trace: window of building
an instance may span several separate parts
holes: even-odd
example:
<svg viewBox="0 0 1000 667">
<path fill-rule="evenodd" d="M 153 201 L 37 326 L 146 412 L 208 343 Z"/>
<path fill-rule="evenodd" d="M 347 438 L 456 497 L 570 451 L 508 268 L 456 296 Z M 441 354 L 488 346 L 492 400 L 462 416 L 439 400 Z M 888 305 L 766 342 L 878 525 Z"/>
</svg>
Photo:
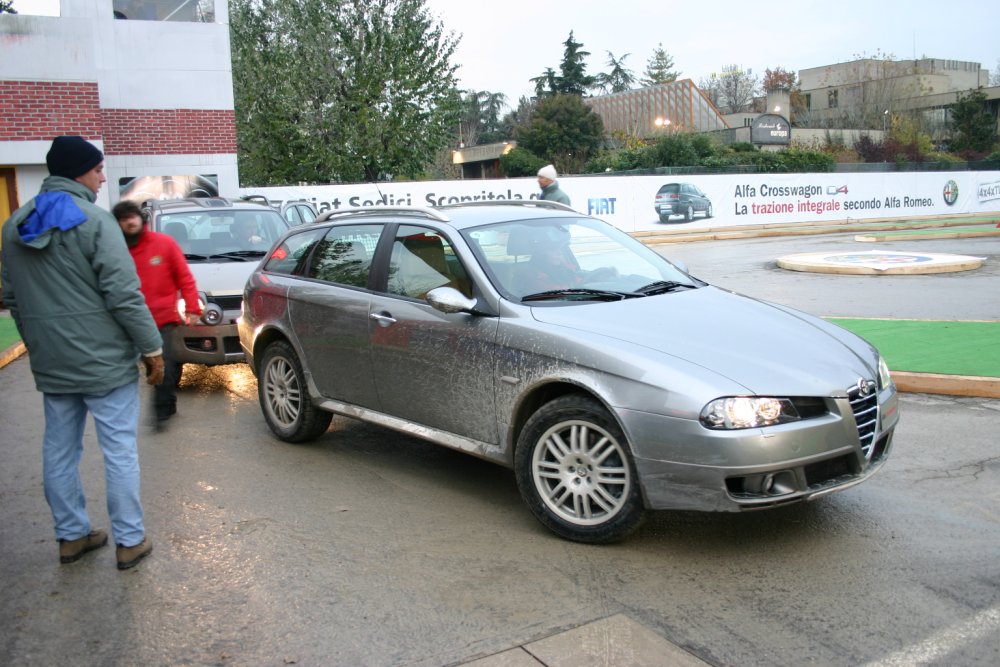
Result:
<svg viewBox="0 0 1000 667">
<path fill-rule="evenodd" d="M 838 107 L 838 90 L 829 90 L 828 93 L 828 108 L 833 109 Z"/>
<path fill-rule="evenodd" d="M 115 19 L 166 21 L 191 22 L 206 22 L 210 23 L 215 21 L 215 0 L 112 0 Z"/>
</svg>

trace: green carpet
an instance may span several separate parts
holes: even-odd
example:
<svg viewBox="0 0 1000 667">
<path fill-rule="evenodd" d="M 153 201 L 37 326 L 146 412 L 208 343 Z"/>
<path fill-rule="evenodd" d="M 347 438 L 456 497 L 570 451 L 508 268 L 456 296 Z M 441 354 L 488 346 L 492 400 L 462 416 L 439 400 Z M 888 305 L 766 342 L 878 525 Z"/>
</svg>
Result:
<svg viewBox="0 0 1000 667">
<path fill-rule="evenodd" d="M 11 346 L 20 341 L 20 337 L 17 331 L 13 320 L 5 310 L 0 316 L 0 353 L 6 350 Z"/>
<path fill-rule="evenodd" d="M 867 319 L 825 318 L 861 336 L 879 349 L 892 371 L 990 377 L 1000 377 L 1000 322 Z"/>
</svg>

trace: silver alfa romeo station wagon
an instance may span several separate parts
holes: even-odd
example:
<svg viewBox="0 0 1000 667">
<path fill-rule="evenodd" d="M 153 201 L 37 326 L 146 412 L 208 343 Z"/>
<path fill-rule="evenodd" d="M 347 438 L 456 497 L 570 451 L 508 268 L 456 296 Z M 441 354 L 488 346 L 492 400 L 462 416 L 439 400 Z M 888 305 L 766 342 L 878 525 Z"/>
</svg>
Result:
<svg viewBox="0 0 1000 667">
<path fill-rule="evenodd" d="M 247 281 L 239 327 L 240 342 L 256 375 L 263 417 L 278 438 L 292 443 L 313 440 L 327 431 L 333 412 L 380 425 L 511 467 L 523 500 L 540 523 L 564 538 L 593 544 L 621 539 L 635 529 L 649 510 L 744 511 L 813 499 L 863 482 L 887 461 L 898 416 L 896 388 L 878 351 L 863 339 L 817 317 L 711 286 L 607 223 L 547 201 L 509 201 L 426 208 L 382 207 L 332 212 L 284 234 Z"/>
</svg>

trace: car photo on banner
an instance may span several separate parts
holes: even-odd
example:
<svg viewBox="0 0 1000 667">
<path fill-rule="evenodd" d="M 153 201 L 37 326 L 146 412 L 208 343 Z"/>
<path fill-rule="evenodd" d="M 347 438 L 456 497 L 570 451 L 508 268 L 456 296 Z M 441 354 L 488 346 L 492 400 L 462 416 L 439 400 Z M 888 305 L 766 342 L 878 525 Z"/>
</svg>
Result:
<svg viewBox="0 0 1000 667">
<path fill-rule="evenodd" d="M 692 183 L 675 183 L 663 184 L 656 193 L 654 207 L 659 217 L 660 222 L 669 222 L 673 216 L 682 216 L 685 222 L 691 222 L 696 214 L 702 214 L 706 219 L 714 217 L 712 203 L 708 197 L 702 190 Z"/>
</svg>

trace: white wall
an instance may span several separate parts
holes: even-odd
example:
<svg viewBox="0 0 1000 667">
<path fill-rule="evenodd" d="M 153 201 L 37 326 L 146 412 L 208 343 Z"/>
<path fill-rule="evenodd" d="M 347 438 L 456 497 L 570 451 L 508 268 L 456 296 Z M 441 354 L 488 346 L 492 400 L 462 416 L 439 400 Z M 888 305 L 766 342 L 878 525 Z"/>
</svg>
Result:
<svg viewBox="0 0 1000 667">
<path fill-rule="evenodd" d="M 854 221 L 877 218 L 899 218 L 967 213 L 1000 213 L 1000 171 L 983 172 L 957 172 L 777 174 L 670 176 L 665 175 L 573 177 L 560 178 L 559 182 L 577 210 L 599 217 L 629 233 L 670 229 L 700 229 L 750 225 Z M 243 188 L 239 194 L 263 194 L 274 200 L 309 199 L 322 211 L 377 205 L 430 206 L 463 201 L 537 198 L 538 188 L 535 178 L 445 181 L 260 188 Z M 661 185 L 672 182 L 691 182 L 703 190 L 713 203 L 714 215 L 710 220 L 698 214 L 690 223 L 677 216 L 662 224 L 654 208 L 655 194 Z M 957 195 L 950 205 L 946 199 L 945 191 Z"/>
</svg>

